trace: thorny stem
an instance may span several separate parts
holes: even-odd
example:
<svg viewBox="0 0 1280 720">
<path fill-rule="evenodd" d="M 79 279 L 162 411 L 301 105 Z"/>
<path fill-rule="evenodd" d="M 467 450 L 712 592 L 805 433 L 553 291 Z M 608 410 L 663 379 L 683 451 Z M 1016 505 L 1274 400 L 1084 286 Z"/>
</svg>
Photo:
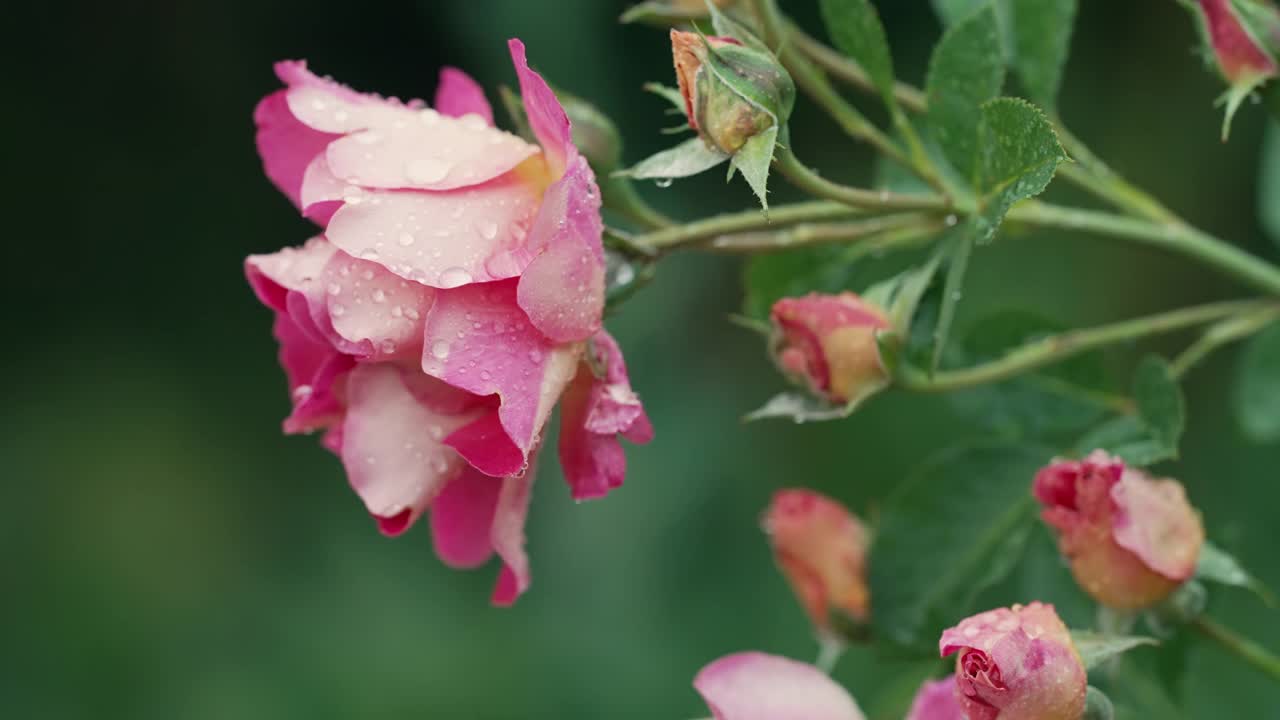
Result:
<svg viewBox="0 0 1280 720">
<path fill-rule="evenodd" d="M 1190 624 L 1202 635 L 1216 642 L 1223 648 L 1275 680 L 1280 681 L 1280 658 L 1254 642 L 1237 634 L 1204 615 L 1201 615 Z"/>
<path fill-rule="evenodd" d="M 1023 345 L 997 360 L 964 369 L 937 372 L 931 378 L 926 372 L 905 367 L 898 379 L 908 389 L 925 392 L 945 392 L 1004 380 L 1025 372 L 1058 362 L 1091 349 L 1176 330 L 1267 309 L 1280 309 L 1280 304 L 1266 300 L 1219 302 L 1185 308 L 1095 327 L 1065 332 Z"/>
</svg>

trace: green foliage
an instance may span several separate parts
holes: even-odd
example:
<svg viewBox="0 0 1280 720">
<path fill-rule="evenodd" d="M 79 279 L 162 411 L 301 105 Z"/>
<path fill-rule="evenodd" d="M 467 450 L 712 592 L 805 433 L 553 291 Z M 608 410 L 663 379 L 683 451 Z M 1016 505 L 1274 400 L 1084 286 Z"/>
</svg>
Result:
<svg viewBox="0 0 1280 720">
<path fill-rule="evenodd" d="M 1082 453 L 1097 449 L 1102 449 L 1119 456 L 1131 464 L 1143 466 L 1178 457 L 1178 444 L 1185 425 L 1185 408 L 1181 391 L 1167 363 L 1161 357 L 1149 356 L 1142 361 L 1135 372 L 1132 392 L 1137 411 L 1136 415 L 1125 414 L 1111 419 L 1094 428 L 1079 441 L 1077 450 Z"/>
<path fill-rule="evenodd" d="M 1005 72 L 994 10 L 988 6 L 946 32 L 932 55 L 926 82 L 930 121 L 934 135 L 947 158 L 968 183 L 978 184 L 979 126 L 982 116 L 979 110 L 982 104 L 998 95 L 1003 85 Z"/>
<path fill-rule="evenodd" d="M 1137 647 L 1159 645 L 1156 640 L 1149 637 L 1107 634 L 1090 631 L 1072 630 L 1071 636 L 1086 669 L 1092 669 L 1111 659 Z"/>
<path fill-rule="evenodd" d="M 1261 224 L 1273 242 L 1280 246 L 1280 121 L 1272 119 L 1268 123 L 1266 128 L 1260 162 L 1257 205 Z"/>
<path fill-rule="evenodd" d="M 767 182 L 778 135 L 778 129 L 776 125 L 752 137 L 731 157 L 730 176 L 735 169 L 741 173 L 766 211 L 768 207 L 767 194 Z"/>
<path fill-rule="evenodd" d="M 979 143 L 982 153 L 982 173 L 980 211 L 974 219 L 979 243 L 992 239 L 1005 214 L 1016 202 L 1039 195 L 1050 183 L 1058 167 L 1067 157 L 1048 118 L 1039 109 L 1027 102 L 1011 98 L 1000 98 L 982 105 L 979 129 Z"/>
<path fill-rule="evenodd" d="M 781 298 L 803 295 L 812 292 L 830 293 L 850 289 L 854 262 L 866 252 L 856 244 L 851 246 L 825 245 L 792 249 L 780 252 L 754 255 L 747 261 L 744 276 L 745 293 L 744 312 L 749 318 L 767 319 L 772 305 Z"/>
<path fill-rule="evenodd" d="M 1241 356 L 1234 395 L 1234 405 L 1239 423 L 1246 435 L 1255 441 L 1269 443 L 1280 441 L 1280 323 L 1276 323 L 1247 343 Z"/>
<path fill-rule="evenodd" d="M 1256 594 L 1268 605 L 1274 607 L 1278 604 L 1274 594 L 1254 576 L 1245 569 L 1234 556 L 1229 554 L 1211 542 L 1206 541 L 1201 548 L 1196 570 L 1196 578 L 1225 585 L 1249 589 Z"/>
<path fill-rule="evenodd" d="M 934 333 L 934 348 L 930 366 L 935 372 L 940 365 L 958 304 L 962 297 L 964 280 L 970 258 L 974 245 L 974 237 L 967 226 L 953 236 L 941 300 L 940 314 Z"/>
<path fill-rule="evenodd" d="M 1013 67 L 1030 99 L 1049 110 L 1054 110 L 1064 69 L 1069 53 L 1078 0 L 1009 0 L 1013 19 Z"/>
<path fill-rule="evenodd" d="M 876 86 L 887 106 L 896 107 L 896 100 L 894 94 L 895 78 L 891 53 L 882 23 L 876 10 L 869 0 L 821 0 L 821 10 L 829 33 L 836 47 L 853 59 L 864 68 Z"/>
<path fill-rule="evenodd" d="M 689 139 L 674 147 L 655 154 L 628 169 L 616 172 L 616 176 L 640 179 L 650 179 L 665 180 L 695 175 L 718 165 L 729 159 L 728 155 L 711 148 L 699 136 Z"/>
<path fill-rule="evenodd" d="M 1027 445 L 978 445 L 954 449 L 935 457 L 885 501 L 870 560 L 870 583 L 875 603 L 872 621 L 878 637 L 923 652 L 936 651 L 936 640 L 942 629 L 971 613 L 974 596 L 1009 573 L 1017 563 L 1035 522 L 1029 487 L 1036 471 L 1054 454 L 1049 450 Z"/>
</svg>

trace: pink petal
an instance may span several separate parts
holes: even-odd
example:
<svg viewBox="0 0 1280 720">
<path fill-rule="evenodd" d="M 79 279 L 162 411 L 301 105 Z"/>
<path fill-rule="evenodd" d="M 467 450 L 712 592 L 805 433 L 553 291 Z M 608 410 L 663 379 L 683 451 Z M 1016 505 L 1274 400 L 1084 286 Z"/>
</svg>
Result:
<svg viewBox="0 0 1280 720">
<path fill-rule="evenodd" d="M 481 116 L 490 127 L 494 124 L 493 113 L 481 86 L 466 73 L 456 68 L 444 67 L 441 71 L 434 104 L 437 111 L 445 115 L 457 117 L 473 114 Z"/>
<path fill-rule="evenodd" d="M 285 432 L 291 434 L 304 433 L 329 426 L 338 421 L 344 409 L 340 397 L 345 390 L 345 375 L 354 365 L 353 359 L 337 352 L 327 344 L 317 342 L 300 329 L 287 313 L 276 312 L 273 332 L 280 345 L 279 360 L 287 375 L 293 409 L 283 426 Z"/>
<path fill-rule="evenodd" d="M 515 303 L 516 280 L 506 280 L 492 283 L 472 284 L 440 292 L 427 318 L 422 365 L 424 372 L 476 395 L 498 395 L 500 399 L 499 418 L 509 438 L 526 456 L 535 445 L 548 415 L 574 373 L 581 350 L 580 345 L 555 345 L 539 332 Z"/>
<path fill-rule="evenodd" d="M 321 155 L 327 145 L 340 136 L 315 130 L 299 121 L 290 110 L 286 98 L 287 90 L 279 90 L 265 97 L 255 108 L 254 121 L 257 128 L 255 140 L 267 176 L 295 205 L 302 209 L 300 194 L 305 170 L 314 158 Z"/>
<path fill-rule="evenodd" d="M 520 274 L 534 257 L 525 241 L 538 209 L 538 189 L 514 172 L 474 187 L 446 192 L 376 191 L 347 193 L 345 203 L 332 215 L 325 234 L 338 247 L 355 256 L 377 262 L 400 277 L 437 288 L 449 288 L 470 283 L 506 279 Z"/>
<path fill-rule="evenodd" d="M 603 224 L 600 215 L 600 195 L 592 172 L 585 159 L 574 150 L 566 173 L 547 190 L 530 234 L 529 245 L 539 254 L 522 273 L 519 288 L 519 303 L 536 327 L 550 338 L 560 342 L 572 342 L 584 340 L 600 328 L 604 304 L 604 257 L 602 243 Z"/>
<path fill-rule="evenodd" d="M 445 564 L 454 568 L 473 568 L 484 564 L 493 553 L 491 534 L 503 481 L 483 474 L 465 465 L 459 474 L 449 482 L 431 504 L 431 530 L 436 553 Z"/>
<path fill-rule="evenodd" d="M 564 172 L 571 152 L 577 153 L 573 145 L 570 122 L 558 99 L 542 77 L 528 66 L 524 44 L 518 39 L 509 39 L 508 45 L 517 74 L 523 102 L 530 126 L 546 154 L 552 178 L 558 178 Z"/>
<path fill-rule="evenodd" d="M 474 421 L 460 428 L 446 438 L 445 444 L 455 449 L 469 464 L 483 473 L 495 477 L 503 477 L 519 473 L 525 465 L 525 454 L 510 438 L 502 424 L 499 412 L 495 409 L 485 413 Z"/>
<path fill-rule="evenodd" d="M 420 355 L 423 321 L 434 297 L 434 289 L 399 278 L 377 263 L 352 257 L 344 252 L 336 252 L 323 270 L 324 302 L 312 306 L 313 318 L 320 305 L 327 316 L 317 320 L 317 326 L 331 327 L 336 334 L 335 345 L 345 353 L 369 360 L 383 361 Z"/>
<path fill-rule="evenodd" d="M 322 235 L 310 239 L 302 246 L 296 248 L 288 247 L 275 253 L 264 255 L 252 255 L 245 259 L 246 276 L 254 292 L 265 305 L 279 312 L 289 312 L 287 296 L 292 291 L 317 298 L 322 291 L 318 280 L 329 260 L 336 250 Z"/>
<path fill-rule="evenodd" d="M 953 675 L 939 680 L 925 681 L 917 693 L 905 720 L 967 720 L 956 696 L 956 684 Z"/>
<path fill-rule="evenodd" d="M 506 478 L 503 482 L 491 533 L 493 548 L 502 559 L 504 564 L 491 599 L 492 603 L 499 606 L 509 606 L 530 587 L 531 579 L 528 557 L 525 551 L 525 525 L 534 477 L 534 463 L 531 459 L 529 470 L 521 475 Z"/>
<path fill-rule="evenodd" d="M 360 364 L 350 373 L 347 385 L 348 410 L 342 433 L 341 457 L 351 483 L 373 516 L 390 520 L 409 511 L 392 529 L 403 530 L 412 524 L 449 479 L 456 475 L 463 463 L 456 453 L 440 443 L 449 432 L 472 419 L 471 415 L 446 415 L 433 411 L 419 402 L 402 381 L 400 370 L 391 364 Z"/>
<path fill-rule="evenodd" d="M 1135 554 L 1152 570 L 1175 581 L 1185 581 L 1194 574 L 1204 539 L 1204 531 L 1198 514 L 1191 508 L 1182 485 L 1173 480 L 1149 478 L 1134 469 L 1126 469 L 1119 482 L 1111 487 L 1111 497 L 1115 504 L 1113 534 L 1117 544 Z"/>
<path fill-rule="evenodd" d="M 854 700 L 844 689 L 815 667 L 782 657 L 756 652 L 744 652 L 723 657 L 703 668 L 695 678 L 693 685 L 702 696 L 717 720 L 866 720 Z"/>
<path fill-rule="evenodd" d="M 621 352 L 616 343 L 606 332 L 602 331 L 593 336 L 592 346 L 597 355 L 598 363 L 605 368 L 605 379 L 596 379 L 588 363 L 582 363 L 574 380 L 566 390 L 561 401 L 561 430 L 559 448 L 562 469 L 575 501 L 603 497 L 612 489 L 621 485 L 625 477 L 626 456 L 616 436 L 620 432 L 645 443 L 652 435 L 652 431 L 639 400 L 631 390 Z"/>
<path fill-rule="evenodd" d="M 302 63 L 280 63 L 276 70 L 288 87 L 286 97 L 288 109 L 298 121 L 317 131 L 342 135 L 328 144 L 325 153 L 333 175 L 351 184 L 368 187 L 443 190 L 478 184 L 507 172 L 538 152 L 537 148 L 508 133 L 490 127 L 484 118 L 476 114 L 457 119 L 424 107 L 418 99 L 408 103 L 355 92 L 335 82 L 313 76 Z"/>
</svg>

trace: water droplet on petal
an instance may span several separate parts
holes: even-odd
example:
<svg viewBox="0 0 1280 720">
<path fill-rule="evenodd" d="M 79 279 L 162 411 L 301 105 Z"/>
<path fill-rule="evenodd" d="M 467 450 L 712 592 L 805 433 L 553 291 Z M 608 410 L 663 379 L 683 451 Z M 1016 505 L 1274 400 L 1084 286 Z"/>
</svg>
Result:
<svg viewBox="0 0 1280 720">
<path fill-rule="evenodd" d="M 498 230 L 497 224 L 491 221 L 486 221 L 481 224 L 479 230 L 482 237 L 488 240 L 492 240 L 496 238 Z"/>
<path fill-rule="evenodd" d="M 476 131 L 486 129 L 488 126 L 484 118 L 478 114 L 474 113 L 467 113 L 460 118 L 462 126 L 469 130 Z"/>
<path fill-rule="evenodd" d="M 411 245 L 415 242 L 415 237 L 411 234 L 406 232 L 401 234 L 398 239 L 399 244 L 402 246 L 407 247 Z"/>
<path fill-rule="evenodd" d="M 429 109 L 423 109 L 419 114 L 419 118 L 424 125 L 431 126 L 439 122 L 440 118 L 439 113 L 434 110 L 427 108 Z"/>
<path fill-rule="evenodd" d="M 344 315 L 346 311 L 345 305 L 334 303 L 330 308 L 330 312 L 333 317 L 340 317 Z"/>
<path fill-rule="evenodd" d="M 340 294 L 342 289 L 338 283 L 331 283 L 328 287 L 328 293 L 335 296 Z"/>
<path fill-rule="evenodd" d="M 404 315 L 404 310 L 402 306 L 398 305 L 391 308 L 391 315 L 395 318 L 402 318 Z"/>
<path fill-rule="evenodd" d="M 392 354 L 396 352 L 397 348 L 396 342 L 390 339 L 385 339 L 380 344 L 381 351 L 385 354 Z"/>
<path fill-rule="evenodd" d="M 446 360 L 450 352 L 450 345 L 448 341 L 442 340 L 437 340 L 431 344 L 431 352 L 433 356 L 439 360 Z"/>
<path fill-rule="evenodd" d="M 372 294 L 372 298 L 375 303 L 383 303 L 386 299 L 386 295 L 384 291 L 380 289 L 376 289 Z"/>
<path fill-rule="evenodd" d="M 406 163 L 405 174 L 409 181 L 416 184 L 429 184 L 439 182 L 447 176 L 452 168 L 451 163 L 435 158 L 419 158 Z"/>
<path fill-rule="evenodd" d="M 439 285 L 444 288 L 452 288 L 461 286 L 472 282 L 472 276 L 466 269 L 459 267 L 451 267 L 441 272 L 439 279 Z"/>
</svg>

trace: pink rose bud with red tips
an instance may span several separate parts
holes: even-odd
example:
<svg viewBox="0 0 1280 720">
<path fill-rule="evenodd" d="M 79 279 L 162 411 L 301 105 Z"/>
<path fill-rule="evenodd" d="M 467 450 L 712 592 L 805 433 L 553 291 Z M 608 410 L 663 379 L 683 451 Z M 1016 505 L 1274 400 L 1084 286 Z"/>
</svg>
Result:
<svg viewBox="0 0 1280 720">
<path fill-rule="evenodd" d="M 1213 63 L 1230 87 L 1224 98 L 1227 108 L 1223 129 L 1223 140 L 1227 137 L 1231 120 L 1243 100 L 1258 87 L 1280 74 L 1275 55 L 1280 46 L 1280 11 L 1271 0 L 1198 0 L 1193 11 Z"/>
<path fill-rule="evenodd" d="M 692 684 L 708 706 L 715 720 L 866 720 L 854 699 L 825 673 L 811 665 L 786 658 L 757 652 L 741 652 L 722 657 L 701 669 Z"/>
<path fill-rule="evenodd" d="M 1182 485 L 1171 479 L 1155 479 L 1100 450 L 1079 461 L 1058 460 L 1041 470 L 1035 478 L 1033 492 L 1043 507 L 1042 519 L 1057 532 L 1060 549 L 1070 563 L 1077 582 L 1101 604 L 1120 609 L 1139 609 L 1159 603 L 1194 574 L 1205 535 L 1199 514 L 1188 502 Z"/>
<path fill-rule="evenodd" d="M 967 720 L 1080 720 L 1085 708 L 1087 688 L 1086 670 L 1067 629 L 1051 605 L 1034 602 L 1026 606 L 996 609 L 968 618 L 942 633 L 939 646 L 942 657 L 956 654 L 955 695 Z"/>
<path fill-rule="evenodd" d="M 772 308 L 771 319 L 774 330 L 772 353 L 780 369 L 793 380 L 808 387 L 814 394 L 834 404 L 845 404 L 859 401 L 883 388 L 889 380 L 877 340 L 877 333 L 892 326 L 884 311 L 848 291 L 836 295 L 813 293 L 803 297 L 780 299 Z"/>
<path fill-rule="evenodd" d="M 777 562 L 818 632 L 823 635 L 833 635 L 833 613 L 842 613 L 856 623 L 865 623 L 869 617 L 870 599 L 866 578 L 866 556 L 870 535 L 861 521 L 841 504 L 821 494 L 806 489 L 785 489 L 777 492 L 763 518 L 763 528 L 769 536 Z"/>
</svg>

